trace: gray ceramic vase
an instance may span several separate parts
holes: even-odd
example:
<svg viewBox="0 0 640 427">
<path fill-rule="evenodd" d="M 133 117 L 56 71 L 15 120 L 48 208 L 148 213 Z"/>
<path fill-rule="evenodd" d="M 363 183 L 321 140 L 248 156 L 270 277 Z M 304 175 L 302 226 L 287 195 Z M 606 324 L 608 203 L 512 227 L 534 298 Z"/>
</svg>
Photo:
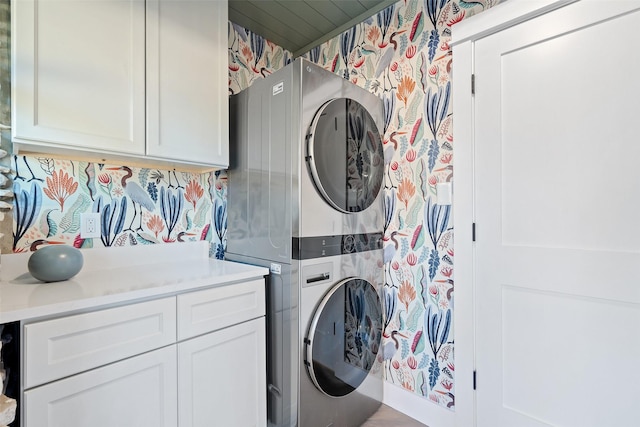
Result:
<svg viewBox="0 0 640 427">
<path fill-rule="evenodd" d="M 80 250 L 71 246 L 65 245 L 53 245 L 43 247 L 35 251 L 30 257 L 28 261 L 28 269 L 32 276 L 37 279 L 44 282 L 52 282 L 68 280 L 77 274 L 81 269 L 83 265 L 83 257 Z"/>
</svg>

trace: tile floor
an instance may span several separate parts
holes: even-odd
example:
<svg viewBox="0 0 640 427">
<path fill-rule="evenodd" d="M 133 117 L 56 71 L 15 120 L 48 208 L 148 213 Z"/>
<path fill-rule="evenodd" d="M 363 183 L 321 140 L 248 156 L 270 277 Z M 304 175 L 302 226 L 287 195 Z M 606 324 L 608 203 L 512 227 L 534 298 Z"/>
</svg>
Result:
<svg viewBox="0 0 640 427">
<path fill-rule="evenodd" d="M 367 420 L 361 427 L 429 427 L 414 419 L 388 406 L 383 404 L 378 411 Z"/>
</svg>

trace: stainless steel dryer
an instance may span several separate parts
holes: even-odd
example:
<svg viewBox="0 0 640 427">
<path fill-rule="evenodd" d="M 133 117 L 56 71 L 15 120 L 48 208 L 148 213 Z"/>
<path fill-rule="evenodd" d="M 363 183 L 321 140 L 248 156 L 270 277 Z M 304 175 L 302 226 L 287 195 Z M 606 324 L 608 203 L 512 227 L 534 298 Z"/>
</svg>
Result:
<svg viewBox="0 0 640 427">
<path fill-rule="evenodd" d="M 379 293 L 383 282 L 382 253 L 383 204 L 382 191 L 384 162 L 380 131 L 383 125 L 383 112 L 381 99 L 346 80 L 303 59 L 298 60 L 230 98 L 230 161 L 228 195 L 227 259 L 270 267 L 267 305 L 269 426 L 356 426 L 374 412 L 382 398 L 382 374 L 375 364 L 373 354 L 379 348 L 377 314 L 381 313 Z M 316 320 L 315 312 L 330 313 L 334 342 L 327 338 L 312 343 L 326 332 L 319 332 L 327 320 Z M 343 383 L 339 393 L 327 392 L 324 382 Z M 356 328 L 350 323 L 353 319 L 363 320 Z M 335 365 L 326 365 L 330 354 Z M 314 364 L 314 354 L 318 356 L 318 363 Z"/>
</svg>

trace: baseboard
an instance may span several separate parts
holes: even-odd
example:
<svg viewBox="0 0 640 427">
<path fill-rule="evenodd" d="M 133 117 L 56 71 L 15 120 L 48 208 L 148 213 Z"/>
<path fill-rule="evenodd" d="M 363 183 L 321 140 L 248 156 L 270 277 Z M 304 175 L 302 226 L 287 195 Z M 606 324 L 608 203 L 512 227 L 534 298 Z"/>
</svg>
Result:
<svg viewBox="0 0 640 427">
<path fill-rule="evenodd" d="M 405 390 L 398 386 L 385 382 L 384 386 L 383 403 L 413 418 L 430 427 L 454 427 L 455 423 L 455 412 L 441 407 L 433 403 L 427 399 Z"/>
</svg>

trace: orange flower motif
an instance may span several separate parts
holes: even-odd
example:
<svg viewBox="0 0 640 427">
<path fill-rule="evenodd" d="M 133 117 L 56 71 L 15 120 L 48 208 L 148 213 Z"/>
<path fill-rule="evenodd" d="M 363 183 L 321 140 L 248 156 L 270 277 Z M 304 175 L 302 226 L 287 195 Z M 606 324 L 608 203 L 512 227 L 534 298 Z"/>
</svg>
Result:
<svg viewBox="0 0 640 427">
<path fill-rule="evenodd" d="M 67 173 L 61 170 L 62 171 L 54 171 L 51 177 L 47 177 L 46 180 L 47 187 L 43 188 L 43 192 L 51 199 L 59 203 L 62 212 L 64 209 L 64 203 L 66 199 L 76 192 L 78 185 Z"/>
<path fill-rule="evenodd" d="M 403 102 L 406 108 L 408 98 L 411 94 L 415 88 L 416 83 L 411 77 L 407 76 L 403 76 L 398 86 L 397 94 L 396 95 L 399 100 Z"/>
<path fill-rule="evenodd" d="M 194 210 L 196 209 L 196 205 L 199 200 L 203 195 L 204 191 L 201 185 L 194 179 L 187 184 L 185 191 L 185 198 L 188 202 L 192 203 Z"/>
<path fill-rule="evenodd" d="M 415 193 L 416 189 L 415 185 L 407 178 L 403 178 L 402 182 L 398 186 L 398 199 L 405 204 L 405 209 L 408 208 L 408 203 L 411 199 Z"/>
<path fill-rule="evenodd" d="M 375 43 L 375 42 L 381 34 L 380 29 L 377 27 L 374 26 L 370 27 L 367 33 L 367 38 L 370 42 Z"/>
<path fill-rule="evenodd" d="M 408 280 L 404 280 L 399 288 L 398 298 L 405 306 L 405 307 L 408 312 L 408 307 L 411 302 L 416 298 L 416 291 L 412 284 Z"/>
<path fill-rule="evenodd" d="M 249 46 L 244 45 L 241 50 L 244 57 L 250 62 L 253 60 L 253 54 Z"/>
<path fill-rule="evenodd" d="M 402 387 L 407 390 L 410 391 L 414 391 L 414 388 L 411 382 L 407 380 L 406 380 L 402 382 Z"/>
<path fill-rule="evenodd" d="M 162 218 L 161 217 L 157 215 L 153 215 L 146 224 L 149 230 L 153 232 L 156 238 L 157 238 L 158 234 L 163 231 L 165 227 L 164 227 Z"/>
</svg>

